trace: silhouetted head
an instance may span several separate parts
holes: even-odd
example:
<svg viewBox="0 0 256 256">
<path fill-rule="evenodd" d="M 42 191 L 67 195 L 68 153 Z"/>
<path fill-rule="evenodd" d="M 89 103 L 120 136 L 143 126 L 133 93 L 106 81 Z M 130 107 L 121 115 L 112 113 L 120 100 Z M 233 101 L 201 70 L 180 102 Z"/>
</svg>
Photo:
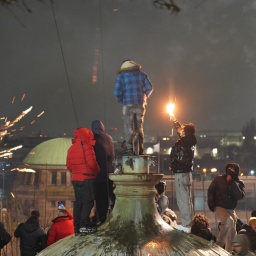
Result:
<svg viewBox="0 0 256 256">
<path fill-rule="evenodd" d="M 182 127 L 183 131 L 184 129 L 185 136 L 190 135 L 194 135 L 195 133 L 195 125 L 193 123 L 189 123 L 187 124 L 183 124 Z"/>
<path fill-rule="evenodd" d="M 34 210 L 31 212 L 31 216 L 38 218 L 40 217 L 40 212 L 38 210 Z"/>
<path fill-rule="evenodd" d="M 158 194 L 161 194 L 165 191 L 166 187 L 166 182 L 164 181 L 159 181 L 159 182 L 156 186 L 155 184 L 156 191 L 157 189 Z"/>
<path fill-rule="evenodd" d="M 230 163 L 226 165 L 226 174 L 231 176 L 233 178 L 231 179 L 238 180 L 238 178 L 240 170 L 240 166 L 238 164 L 234 163 Z"/>
</svg>

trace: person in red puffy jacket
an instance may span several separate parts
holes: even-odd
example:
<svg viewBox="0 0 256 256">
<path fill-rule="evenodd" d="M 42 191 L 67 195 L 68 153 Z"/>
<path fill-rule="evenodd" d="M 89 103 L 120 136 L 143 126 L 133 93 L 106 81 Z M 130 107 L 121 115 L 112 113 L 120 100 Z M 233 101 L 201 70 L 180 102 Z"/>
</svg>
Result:
<svg viewBox="0 0 256 256">
<path fill-rule="evenodd" d="M 95 145 L 94 135 L 90 129 L 86 128 L 77 128 L 74 132 L 74 139 L 72 140 L 72 144 L 68 150 L 67 155 L 66 164 L 67 168 L 72 174 L 72 183 L 74 190 L 75 194 L 74 211 L 74 227 L 75 235 L 82 234 L 80 235 L 85 235 L 91 233 L 93 233 L 97 230 L 89 227 L 90 223 L 90 219 L 89 218 L 91 210 L 94 206 L 95 194 L 95 180 L 100 170 L 96 158 L 93 146 Z"/>
<path fill-rule="evenodd" d="M 59 209 L 58 212 L 58 217 L 52 220 L 53 223 L 50 228 L 48 234 L 47 243 L 47 247 L 61 239 L 73 234 L 74 234 L 74 229 L 73 216 L 71 212 L 66 209 Z"/>
</svg>

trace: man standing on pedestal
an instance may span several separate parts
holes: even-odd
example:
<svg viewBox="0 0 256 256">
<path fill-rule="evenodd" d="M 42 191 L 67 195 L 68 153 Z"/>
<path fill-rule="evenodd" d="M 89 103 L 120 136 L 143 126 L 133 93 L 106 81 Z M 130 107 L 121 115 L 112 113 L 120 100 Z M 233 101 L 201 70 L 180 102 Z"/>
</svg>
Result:
<svg viewBox="0 0 256 256">
<path fill-rule="evenodd" d="M 182 125 L 178 122 L 174 116 L 171 116 L 171 121 L 173 121 L 174 126 L 180 138 L 176 141 L 172 149 L 170 156 L 170 171 L 174 172 L 175 182 L 176 196 L 177 202 L 180 212 L 181 225 L 177 225 L 175 228 L 184 232 L 189 233 L 191 232 L 191 227 L 193 207 L 191 191 L 193 163 L 195 146 L 197 142 L 195 135 L 195 126 L 191 123 Z"/>
<path fill-rule="evenodd" d="M 116 77 L 115 87 L 114 91 L 114 95 L 117 99 L 119 103 L 123 105 L 122 113 L 123 117 L 125 138 L 125 154 L 133 154 L 132 146 L 131 146 L 129 141 L 132 136 L 133 130 L 133 117 L 136 113 L 137 124 L 139 132 L 139 153 L 141 156 L 144 152 L 144 132 L 143 127 L 146 110 L 147 99 L 149 98 L 153 90 L 153 86 L 148 77 L 147 74 L 140 70 L 142 66 L 129 59 L 123 62 L 119 71 Z"/>
</svg>

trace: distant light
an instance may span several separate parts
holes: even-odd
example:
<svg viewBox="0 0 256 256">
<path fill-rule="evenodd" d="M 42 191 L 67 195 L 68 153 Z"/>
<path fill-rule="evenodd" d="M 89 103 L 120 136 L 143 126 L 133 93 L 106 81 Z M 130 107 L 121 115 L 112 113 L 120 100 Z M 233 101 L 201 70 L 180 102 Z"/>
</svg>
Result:
<svg viewBox="0 0 256 256">
<path fill-rule="evenodd" d="M 166 153 L 170 155 L 172 150 L 172 148 L 169 148 L 168 152 Z"/>
<path fill-rule="evenodd" d="M 245 136 L 242 136 L 243 141 L 245 138 Z"/>
<path fill-rule="evenodd" d="M 218 149 L 217 148 L 213 148 L 212 151 L 212 153 L 213 157 L 217 157 L 218 155 Z"/>
<path fill-rule="evenodd" d="M 197 168 L 200 168 L 200 165 L 197 165 Z"/>
<path fill-rule="evenodd" d="M 255 171 L 254 173 L 254 170 L 251 170 L 250 173 L 252 175 L 254 175 Z"/>
<path fill-rule="evenodd" d="M 206 173 L 207 171 L 207 169 L 205 168 L 203 168 L 203 173 Z"/>
<path fill-rule="evenodd" d="M 256 140 L 256 136 L 254 136 L 254 140 Z"/>
<path fill-rule="evenodd" d="M 217 168 L 213 168 L 212 167 L 211 172 L 217 172 Z"/>
<path fill-rule="evenodd" d="M 152 147 L 148 147 L 146 150 L 146 154 L 153 154 L 154 152 Z"/>
</svg>

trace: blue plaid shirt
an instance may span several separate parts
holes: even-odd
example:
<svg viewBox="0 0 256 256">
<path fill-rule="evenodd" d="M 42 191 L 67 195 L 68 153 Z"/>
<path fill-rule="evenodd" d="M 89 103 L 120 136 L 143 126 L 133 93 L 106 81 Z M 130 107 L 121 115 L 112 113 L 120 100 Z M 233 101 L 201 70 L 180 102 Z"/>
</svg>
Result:
<svg viewBox="0 0 256 256">
<path fill-rule="evenodd" d="M 117 98 L 118 102 L 124 105 L 141 105 L 146 104 L 146 100 L 151 94 L 153 90 L 153 86 L 145 73 L 138 69 L 139 70 L 127 71 L 121 72 L 117 75 L 115 84 L 114 95 Z"/>
</svg>

